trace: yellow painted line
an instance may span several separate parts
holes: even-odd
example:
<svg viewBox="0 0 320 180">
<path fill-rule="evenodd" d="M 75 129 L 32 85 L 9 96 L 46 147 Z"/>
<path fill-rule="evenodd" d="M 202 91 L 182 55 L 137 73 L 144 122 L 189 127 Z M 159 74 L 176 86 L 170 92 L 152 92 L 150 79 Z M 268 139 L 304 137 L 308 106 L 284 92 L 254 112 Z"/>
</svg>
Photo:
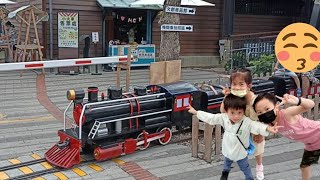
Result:
<svg viewBox="0 0 320 180">
<path fill-rule="evenodd" d="M 31 180 L 45 180 L 47 179 L 40 177 L 36 177 L 38 178 L 34 178 Z"/>
<path fill-rule="evenodd" d="M 0 121 L 0 124 L 17 123 L 18 122 L 20 123 L 25 122 L 40 121 L 45 121 L 54 120 L 56 119 L 52 116 L 45 116 L 43 117 L 30 118 L 24 119 L 14 119 L 10 120 Z"/>
<path fill-rule="evenodd" d="M 64 173 L 58 172 L 53 174 L 55 175 L 55 176 L 59 178 L 59 180 L 68 180 L 68 177 L 63 174 Z"/>
<path fill-rule="evenodd" d="M 42 157 L 37 154 L 32 154 L 31 156 L 35 159 L 42 159 L 40 158 Z"/>
<path fill-rule="evenodd" d="M 78 168 L 74 168 L 71 170 L 79 176 L 82 177 L 87 175 L 84 171 Z"/>
<path fill-rule="evenodd" d="M 42 162 L 41 165 L 46 169 L 52 169 L 53 168 L 52 165 L 51 165 L 47 162 Z"/>
<path fill-rule="evenodd" d="M 100 172 L 104 170 L 103 168 L 95 164 L 92 164 L 88 165 L 90 168 L 98 172 Z"/>
<path fill-rule="evenodd" d="M 12 163 L 13 164 L 20 164 L 22 162 L 20 160 L 16 159 L 9 159 L 8 161 Z"/>
<path fill-rule="evenodd" d="M 2 113 L 0 113 L 0 119 L 2 119 L 6 117 L 7 117 L 7 115 Z"/>
<path fill-rule="evenodd" d="M 0 172 L 0 179 L 3 180 L 9 179 L 9 176 L 4 172 Z"/>
<path fill-rule="evenodd" d="M 28 167 L 22 167 L 18 169 L 24 173 L 24 174 L 28 174 L 33 173 L 33 170 Z"/>
<path fill-rule="evenodd" d="M 122 165 L 126 163 L 126 162 L 120 159 L 112 159 L 112 161 L 120 165 Z"/>
</svg>

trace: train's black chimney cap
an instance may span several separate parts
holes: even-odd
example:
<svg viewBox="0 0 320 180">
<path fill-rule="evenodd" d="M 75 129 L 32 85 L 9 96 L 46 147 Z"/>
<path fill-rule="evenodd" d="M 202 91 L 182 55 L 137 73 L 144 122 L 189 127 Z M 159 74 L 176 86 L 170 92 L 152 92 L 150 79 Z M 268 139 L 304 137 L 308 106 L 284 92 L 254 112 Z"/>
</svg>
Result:
<svg viewBox="0 0 320 180">
<path fill-rule="evenodd" d="M 147 95 L 146 94 L 147 92 L 146 87 L 141 86 L 138 86 L 134 87 L 134 94 L 138 95 L 139 96 Z"/>
<path fill-rule="evenodd" d="M 112 99 L 110 100 L 117 99 L 121 99 L 122 97 L 122 88 L 111 86 L 113 87 L 110 87 L 106 90 L 108 90 L 108 94 L 107 95 L 108 99 Z"/>
</svg>

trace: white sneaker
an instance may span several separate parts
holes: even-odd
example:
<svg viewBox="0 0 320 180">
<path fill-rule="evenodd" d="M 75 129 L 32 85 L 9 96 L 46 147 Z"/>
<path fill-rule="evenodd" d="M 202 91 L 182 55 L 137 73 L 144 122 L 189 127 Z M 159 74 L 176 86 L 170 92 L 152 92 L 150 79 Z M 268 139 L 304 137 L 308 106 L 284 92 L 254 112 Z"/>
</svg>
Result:
<svg viewBox="0 0 320 180">
<path fill-rule="evenodd" d="M 259 180 L 264 180 L 263 165 L 261 164 L 262 165 L 257 165 L 256 168 L 256 179 Z"/>
</svg>

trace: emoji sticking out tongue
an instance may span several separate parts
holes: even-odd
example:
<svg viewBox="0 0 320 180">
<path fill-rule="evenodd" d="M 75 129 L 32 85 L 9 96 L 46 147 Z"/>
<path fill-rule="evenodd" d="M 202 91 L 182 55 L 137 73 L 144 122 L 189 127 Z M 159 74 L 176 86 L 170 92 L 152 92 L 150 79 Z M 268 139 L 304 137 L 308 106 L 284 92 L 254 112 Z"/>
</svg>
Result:
<svg viewBox="0 0 320 180">
<path fill-rule="evenodd" d="M 291 71 L 299 73 L 303 72 L 307 72 L 315 68 L 320 62 L 320 32 L 314 27 L 308 24 L 304 23 L 295 23 L 287 26 L 281 31 L 277 37 L 275 44 L 275 50 L 276 56 L 282 66 L 287 69 Z"/>
</svg>

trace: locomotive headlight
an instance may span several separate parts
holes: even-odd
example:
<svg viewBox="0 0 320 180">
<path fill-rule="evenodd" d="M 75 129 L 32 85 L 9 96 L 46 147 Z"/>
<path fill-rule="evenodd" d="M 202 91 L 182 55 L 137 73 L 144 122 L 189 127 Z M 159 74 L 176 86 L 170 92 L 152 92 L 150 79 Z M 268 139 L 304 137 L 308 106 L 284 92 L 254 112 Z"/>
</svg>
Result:
<svg viewBox="0 0 320 180">
<path fill-rule="evenodd" d="M 71 89 L 73 90 L 68 90 L 67 93 L 67 99 L 70 100 L 79 100 L 83 101 L 81 100 L 85 97 L 85 93 L 84 90 L 77 90 Z"/>
<path fill-rule="evenodd" d="M 67 93 L 67 99 L 70 100 L 75 100 L 75 90 L 68 90 Z"/>
</svg>

